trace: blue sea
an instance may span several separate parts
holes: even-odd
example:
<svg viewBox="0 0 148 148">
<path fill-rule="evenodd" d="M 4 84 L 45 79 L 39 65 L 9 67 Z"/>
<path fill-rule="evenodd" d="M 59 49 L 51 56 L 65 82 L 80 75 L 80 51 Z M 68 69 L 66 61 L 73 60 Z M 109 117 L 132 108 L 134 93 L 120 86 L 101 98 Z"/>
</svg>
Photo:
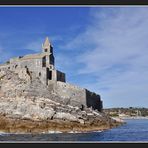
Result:
<svg viewBox="0 0 148 148">
<path fill-rule="evenodd" d="M 18 142 L 24 141 L 29 142 L 73 142 L 71 141 L 76 142 L 148 142 L 148 119 L 128 119 L 130 120 L 125 120 L 126 122 L 127 123 L 119 127 L 108 130 L 101 132 L 80 133 L 64 133 L 66 134 L 61 133 L 39 134 L 35 135 L 29 134 L 11 134 L 1 133 L 0 136 L 0 141 L 3 142 Z"/>
</svg>

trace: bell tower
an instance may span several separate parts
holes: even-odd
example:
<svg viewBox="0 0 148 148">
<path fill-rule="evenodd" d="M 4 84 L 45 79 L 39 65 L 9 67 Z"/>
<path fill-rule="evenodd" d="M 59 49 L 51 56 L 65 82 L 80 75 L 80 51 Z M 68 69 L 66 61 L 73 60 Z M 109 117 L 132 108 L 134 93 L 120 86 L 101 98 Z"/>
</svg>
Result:
<svg viewBox="0 0 148 148">
<path fill-rule="evenodd" d="M 45 41 L 42 45 L 42 52 L 44 56 L 43 58 L 44 64 L 43 63 L 44 67 L 48 67 L 50 69 L 54 69 L 54 61 L 53 48 L 47 36 L 45 40 Z"/>
<path fill-rule="evenodd" d="M 46 37 L 45 41 L 42 45 L 42 52 L 50 53 L 53 54 L 53 48 L 50 42 L 49 41 L 48 37 Z"/>
</svg>

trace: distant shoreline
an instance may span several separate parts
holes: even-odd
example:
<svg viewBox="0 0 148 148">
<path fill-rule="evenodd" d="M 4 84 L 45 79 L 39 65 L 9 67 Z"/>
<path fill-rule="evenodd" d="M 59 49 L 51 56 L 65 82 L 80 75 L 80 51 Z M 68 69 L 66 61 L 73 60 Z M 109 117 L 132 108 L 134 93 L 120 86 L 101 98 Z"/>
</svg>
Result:
<svg viewBox="0 0 148 148">
<path fill-rule="evenodd" d="M 123 120 L 134 119 L 148 119 L 148 117 L 118 117 Z"/>
</svg>

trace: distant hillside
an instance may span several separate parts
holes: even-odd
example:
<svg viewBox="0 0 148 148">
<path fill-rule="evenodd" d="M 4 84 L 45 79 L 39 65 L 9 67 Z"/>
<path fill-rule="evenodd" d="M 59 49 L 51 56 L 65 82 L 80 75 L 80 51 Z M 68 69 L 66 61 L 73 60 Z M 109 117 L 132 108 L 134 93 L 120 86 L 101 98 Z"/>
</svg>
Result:
<svg viewBox="0 0 148 148">
<path fill-rule="evenodd" d="M 112 108 L 104 109 L 103 111 L 107 114 L 113 117 L 116 116 L 132 116 L 133 117 L 138 116 L 147 117 L 148 115 L 148 108 L 142 108 L 134 107 L 130 107 L 128 108 Z"/>
</svg>

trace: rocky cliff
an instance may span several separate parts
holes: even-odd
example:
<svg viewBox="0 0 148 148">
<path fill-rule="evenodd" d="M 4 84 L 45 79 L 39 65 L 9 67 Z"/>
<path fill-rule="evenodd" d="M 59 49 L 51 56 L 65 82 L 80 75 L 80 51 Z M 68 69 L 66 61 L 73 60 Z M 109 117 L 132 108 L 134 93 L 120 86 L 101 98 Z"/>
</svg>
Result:
<svg viewBox="0 0 148 148">
<path fill-rule="evenodd" d="M 33 76 L 30 72 L 25 70 L 14 72 L 8 70 L 4 71 L 0 71 L 0 131 L 8 132 L 27 133 L 39 132 L 60 131 L 64 132 L 75 131 L 86 131 L 101 130 L 110 128 L 121 124 L 102 113 L 96 110 L 95 111 L 90 108 L 85 108 L 85 109 L 60 102 L 60 96 L 53 92 L 49 90 L 48 86 L 44 86 L 38 78 Z"/>
</svg>

